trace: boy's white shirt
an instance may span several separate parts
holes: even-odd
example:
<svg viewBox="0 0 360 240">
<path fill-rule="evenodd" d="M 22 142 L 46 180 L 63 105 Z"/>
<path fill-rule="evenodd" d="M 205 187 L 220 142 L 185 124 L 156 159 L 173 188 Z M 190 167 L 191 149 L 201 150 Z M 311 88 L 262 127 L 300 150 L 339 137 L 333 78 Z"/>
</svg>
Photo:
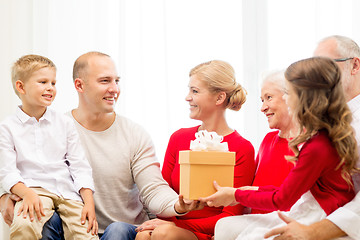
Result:
<svg viewBox="0 0 360 240">
<path fill-rule="evenodd" d="M 19 106 L 15 114 L 5 119 L 0 125 L 0 180 L 3 189 L 0 189 L 0 196 L 5 192 L 9 193 L 12 186 L 19 182 L 23 182 L 28 187 L 41 187 L 66 199 L 70 199 L 82 201 L 78 191 L 82 188 L 91 188 L 94 192 L 94 187 L 91 168 L 86 158 L 80 142 L 78 134 L 73 122 L 69 117 L 48 108 L 42 117 L 38 121 L 24 113 Z"/>
</svg>

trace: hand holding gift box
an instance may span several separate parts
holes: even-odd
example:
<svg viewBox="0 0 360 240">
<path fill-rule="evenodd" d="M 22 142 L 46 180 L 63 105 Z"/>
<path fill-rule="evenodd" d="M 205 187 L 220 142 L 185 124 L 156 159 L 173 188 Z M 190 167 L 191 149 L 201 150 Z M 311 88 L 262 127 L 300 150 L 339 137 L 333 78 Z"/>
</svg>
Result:
<svg viewBox="0 0 360 240">
<path fill-rule="evenodd" d="M 215 132 L 200 131 L 195 134 L 196 139 L 190 143 L 190 150 L 179 152 L 180 176 L 180 193 L 187 199 L 196 199 L 208 196 L 216 192 L 212 182 L 216 181 L 219 185 L 224 186 L 233 187 L 235 158 L 235 152 L 229 152 L 227 143 L 223 142 L 223 137 L 216 134 Z"/>
</svg>

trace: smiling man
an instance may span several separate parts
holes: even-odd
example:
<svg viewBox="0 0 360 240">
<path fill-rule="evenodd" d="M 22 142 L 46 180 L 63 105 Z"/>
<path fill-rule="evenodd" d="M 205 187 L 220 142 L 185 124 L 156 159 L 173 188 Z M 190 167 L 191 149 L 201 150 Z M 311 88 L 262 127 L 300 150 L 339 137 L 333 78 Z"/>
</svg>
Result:
<svg viewBox="0 0 360 240">
<path fill-rule="evenodd" d="M 97 52 L 89 52 L 79 57 L 74 64 L 73 75 L 74 84 L 79 96 L 79 103 L 78 108 L 74 109 L 71 115 L 74 120 L 82 142 L 93 170 L 93 175 L 97 192 L 94 196 L 97 217 L 99 224 L 99 232 L 104 234 L 102 239 L 135 239 L 135 226 L 149 219 L 148 215 L 144 208 L 144 204 L 152 213 L 165 217 L 174 216 L 179 212 L 186 211 L 178 205 L 178 196 L 163 179 L 160 172 L 159 164 L 156 158 L 154 146 L 149 136 L 142 127 L 128 119 L 115 113 L 114 108 L 120 93 L 119 79 L 114 62 L 108 55 Z M 103 230 L 110 225 L 105 232 Z"/>
<path fill-rule="evenodd" d="M 147 213 L 143 208 L 143 203 L 155 213 L 170 216 L 176 215 L 173 205 L 177 200 L 177 194 L 170 189 L 160 175 L 159 164 L 156 160 L 154 147 L 148 134 L 137 124 L 115 113 L 114 108 L 120 93 L 119 78 L 114 62 L 108 55 L 97 52 L 90 52 L 79 57 L 74 64 L 73 76 L 74 84 L 79 96 L 79 106 L 72 111 L 72 116 L 91 165 L 93 169 L 93 175 L 97 192 L 94 198 L 96 206 L 96 212 L 99 224 L 99 232 L 103 233 L 106 227 L 113 222 L 122 222 L 110 227 L 105 234 L 104 239 L 111 239 L 110 235 L 114 227 L 117 236 L 129 232 L 129 239 L 134 238 L 135 234 L 135 224 L 139 224 L 148 219 Z M 139 194 L 143 200 L 142 204 Z"/>
<path fill-rule="evenodd" d="M 96 192 L 94 196 L 97 220 L 99 224 L 99 234 L 103 240 L 116 239 L 135 239 L 136 234 L 135 227 L 150 218 L 144 206 L 154 214 L 165 217 L 175 216 L 197 208 L 197 201 L 187 204 L 182 201 L 161 176 L 160 165 L 155 155 L 155 150 L 151 138 L 142 127 L 117 113 L 113 110 L 120 94 L 119 77 L 114 62 L 108 55 L 98 52 L 90 52 L 80 56 L 75 62 L 73 70 L 73 77 L 74 85 L 79 97 L 79 103 L 77 108 L 67 114 L 73 119 L 88 160 L 93 170 L 93 175 Z M 43 239 L 61 239 L 61 226 L 59 217 L 54 214 L 49 224 L 45 225 L 46 230 L 43 234 Z M 2 197 L 0 204 L 7 217 L 7 222 L 11 224 L 11 201 L 4 203 L 4 197 Z"/>
</svg>

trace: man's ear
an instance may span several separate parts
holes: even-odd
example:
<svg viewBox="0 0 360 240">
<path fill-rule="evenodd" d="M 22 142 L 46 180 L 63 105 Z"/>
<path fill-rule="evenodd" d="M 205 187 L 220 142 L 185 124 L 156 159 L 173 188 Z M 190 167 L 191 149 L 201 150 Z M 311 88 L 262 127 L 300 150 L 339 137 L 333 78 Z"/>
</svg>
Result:
<svg viewBox="0 0 360 240">
<path fill-rule="evenodd" d="M 223 104 L 226 98 L 226 93 L 224 92 L 219 92 L 217 95 L 216 105 L 220 105 Z"/>
<path fill-rule="evenodd" d="M 74 81 L 74 84 L 76 91 L 81 92 L 83 92 L 84 82 L 82 79 L 78 78 L 77 77 Z"/>
<path fill-rule="evenodd" d="M 21 80 L 17 80 L 15 83 L 15 87 L 16 89 L 19 93 L 20 94 L 25 94 L 24 84 Z"/>
<path fill-rule="evenodd" d="M 351 70 L 351 74 L 354 75 L 358 74 L 360 70 L 360 59 L 358 57 L 354 57 L 354 61 L 353 66 Z"/>
</svg>

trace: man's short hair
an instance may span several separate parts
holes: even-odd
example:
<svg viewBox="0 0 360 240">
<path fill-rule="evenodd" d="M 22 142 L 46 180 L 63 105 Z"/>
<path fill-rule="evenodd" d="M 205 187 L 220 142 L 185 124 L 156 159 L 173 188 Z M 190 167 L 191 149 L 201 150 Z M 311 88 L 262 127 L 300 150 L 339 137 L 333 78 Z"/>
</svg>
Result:
<svg viewBox="0 0 360 240">
<path fill-rule="evenodd" d="M 110 56 L 104 53 L 99 52 L 95 51 L 93 51 L 84 54 L 77 58 L 74 64 L 73 69 L 73 80 L 74 82 L 76 78 L 81 78 L 85 74 L 87 66 L 88 66 L 88 61 L 89 57 L 94 56 L 103 56 L 111 58 L 110 57 Z"/>
</svg>

